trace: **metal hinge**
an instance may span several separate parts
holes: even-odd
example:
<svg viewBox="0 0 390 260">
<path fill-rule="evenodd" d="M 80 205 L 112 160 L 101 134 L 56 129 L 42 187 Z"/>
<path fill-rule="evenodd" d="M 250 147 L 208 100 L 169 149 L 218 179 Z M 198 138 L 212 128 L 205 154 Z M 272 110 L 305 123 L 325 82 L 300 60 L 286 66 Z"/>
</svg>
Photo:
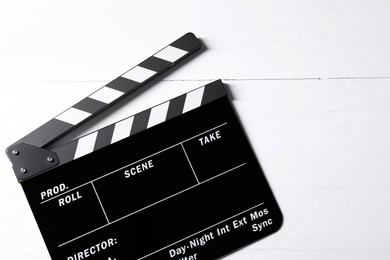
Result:
<svg viewBox="0 0 390 260">
<path fill-rule="evenodd" d="M 26 180 L 58 165 L 59 164 L 59 160 L 56 153 L 52 151 L 48 150 L 24 143 L 18 143 L 7 148 L 6 153 L 10 161 L 12 162 L 14 171 L 19 182 Z"/>
</svg>

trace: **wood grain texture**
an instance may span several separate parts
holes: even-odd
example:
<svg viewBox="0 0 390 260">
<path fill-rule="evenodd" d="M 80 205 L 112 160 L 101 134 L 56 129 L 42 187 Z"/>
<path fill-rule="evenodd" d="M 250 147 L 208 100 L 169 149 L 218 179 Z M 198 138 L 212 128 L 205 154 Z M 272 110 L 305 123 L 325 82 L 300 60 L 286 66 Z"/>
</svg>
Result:
<svg viewBox="0 0 390 260">
<path fill-rule="evenodd" d="M 201 38 L 205 46 L 204 50 L 189 62 L 151 84 L 133 97 L 124 101 L 67 139 L 72 138 L 111 123 L 221 77 L 230 90 L 235 108 L 284 214 L 285 224 L 278 233 L 229 255 L 225 259 L 390 259 L 390 210 L 388 206 L 390 195 L 390 71 L 390 1 L 311 1 L 307 0 L 289 1 L 136 1 L 67 1 L 63 2 L 37 1 L 6 1 L 0 2 L 0 87 L 2 99 L 0 103 L 0 146 L 4 149 L 10 144 L 44 123 L 186 32 L 191 31 Z M 50 259 L 25 197 L 4 154 L 0 159 L 0 259 Z"/>
</svg>

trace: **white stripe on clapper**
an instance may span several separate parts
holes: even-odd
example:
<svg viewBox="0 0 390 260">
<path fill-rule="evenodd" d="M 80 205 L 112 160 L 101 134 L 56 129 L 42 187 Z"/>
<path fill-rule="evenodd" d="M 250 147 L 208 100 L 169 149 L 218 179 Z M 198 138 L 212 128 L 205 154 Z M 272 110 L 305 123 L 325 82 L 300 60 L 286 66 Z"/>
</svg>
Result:
<svg viewBox="0 0 390 260">
<path fill-rule="evenodd" d="M 154 55 L 156 57 L 161 59 L 166 60 L 173 63 L 188 53 L 187 51 L 171 46 L 168 46 L 162 50 Z"/>
<path fill-rule="evenodd" d="M 76 150 L 74 159 L 76 159 L 92 152 L 93 152 L 94 147 L 95 145 L 98 132 L 94 132 L 90 134 L 83 137 L 78 140 L 78 142 Z"/>
<path fill-rule="evenodd" d="M 72 107 L 70 108 L 55 118 L 58 120 L 69 123 L 70 124 L 75 125 L 79 123 L 91 115 L 90 113 L 83 111 Z"/>
<path fill-rule="evenodd" d="M 141 83 L 146 80 L 152 76 L 156 73 L 155 71 L 144 68 L 140 66 L 136 66 L 124 74 L 123 73 L 122 77 Z"/>
<path fill-rule="evenodd" d="M 110 103 L 118 98 L 125 93 L 108 87 L 104 86 L 104 87 L 100 89 L 91 95 L 90 94 L 89 98 L 97 100 L 107 104 Z"/>
<path fill-rule="evenodd" d="M 170 101 L 164 103 L 152 108 L 151 111 L 148 123 L 147 128 L 149 128 L 160 123 L 164 122 L 166 119 L 167 114 L 169 106 Z"/>
<path fill-rule="evenodd" d="M 183 112 L 184 113 L 189 111 L 200 106 L 203 96 L 204 91 L 204 87 L 201 87 L 191 92 L 187 93 L 184 105 Z"/>
<path fill-rule="evenodd" d="M 130 136 L 130 132 L 132 127 L 134 117 L 133 116 L 131 117 L 116 123 L 114 129 L 113 135 L 111 140 L 111 144 L 112 144 L 129 136 Z"/>
</svg>

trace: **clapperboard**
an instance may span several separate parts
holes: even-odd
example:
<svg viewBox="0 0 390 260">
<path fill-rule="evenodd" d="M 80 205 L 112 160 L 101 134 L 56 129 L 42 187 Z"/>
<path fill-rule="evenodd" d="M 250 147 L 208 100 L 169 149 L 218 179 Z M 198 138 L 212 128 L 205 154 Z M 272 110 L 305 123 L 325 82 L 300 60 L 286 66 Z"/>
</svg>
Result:
<svg viewBox="0 0 390 260">
<path fill-rule="evenodd" d="M 15 143 L 7 148 L 7 154 L 12 163 L 16 175 L 25 193 L 52 259 L 74 260 L 89 259 L 146 259 L 189 260 L 218 258 L 277 231 L 282 223 L 282 215 L 258 162 L 244 133 L 221 80 L 215 81 L 58 147 L 47 148 L 66 134 L 83 124 L 89 119 L 200 49 L 201 43 L 192 33 L 188 33 Z"/>
</svg>

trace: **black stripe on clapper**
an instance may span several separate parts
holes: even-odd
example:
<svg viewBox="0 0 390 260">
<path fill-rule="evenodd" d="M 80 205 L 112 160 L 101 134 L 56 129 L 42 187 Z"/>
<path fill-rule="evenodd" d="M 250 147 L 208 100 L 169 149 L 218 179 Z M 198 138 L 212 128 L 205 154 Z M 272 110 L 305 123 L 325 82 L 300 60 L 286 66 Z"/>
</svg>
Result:
<svg viewBox="0 0 390 260">
<path fill-rule="evenodd" d="M 140 66 L 149 69 L 153 71 L 158 71 L 167 69 L 172 63 L 168 61 L 152 56 L 138 65 Z"/>
<path fill-rule="evenodd" d="M 182 114 L 186 97 L 186 95 L 182 95 L 175 98 L 170 101 L 170 105 L 167 112 L 167 116 L 166 119 L 168 120 Z"/>
<path fill-rule="evenodd" d="M 109 83 L 106 86 L 119 91 L 126 92 L 127 92 L 136 87 L 138 83 L 129 79 L 125 78 L 124 78 L 120 76 Z"/>
<path fill-rule="evenodd" d="M 97 135 L 96 142 L 94 147 L 94 151 L 95 151 L 106 146 L 111 144 L 111 138 L 112 138 L 115 125 L 113 124 L 99 130 Z"/>
<path fill-rule="evenodd" d="M 225 89 L 221 89 L 221 88 L 217 86 L 223 85 L 222 81 L 221 80 L 217 80 L 215 81 L 210 83 L 205 87 L 203 97 L 201 103 L 203 105 L 227 95 L 227 93 Z"/>
<path fill-rule="evenodd" d="M 73 107 L 80 110 L 85 111 L 89 113 L 94 113 L 98 111 L 103 108 L 106 104 L 97 100 L 89 98 L 85 98 L 85 99 L 81 101 L 75 105 Z"/>
<path fill-rule="evenodd" d="M 66 132 L 73 127 L 73 125 L 69 123 L 57 120 L 58 119 L 52 119 L 46 123 L 30 133 L 17 142 L 16 143 L 22 142 L 30 144 L 37 146 L 42 144 L 46 144 L 52 141 L 53 139 L 51 133 L 64 133 Z"/>
<path fill-rule="evenodd" d="M 149 119 L 151 111 L 151 108 L 140 113 L 135 115 L 131 130 L 130 135 L 133 135 L 141 131 L 146 129 Z"/>
</svg>

